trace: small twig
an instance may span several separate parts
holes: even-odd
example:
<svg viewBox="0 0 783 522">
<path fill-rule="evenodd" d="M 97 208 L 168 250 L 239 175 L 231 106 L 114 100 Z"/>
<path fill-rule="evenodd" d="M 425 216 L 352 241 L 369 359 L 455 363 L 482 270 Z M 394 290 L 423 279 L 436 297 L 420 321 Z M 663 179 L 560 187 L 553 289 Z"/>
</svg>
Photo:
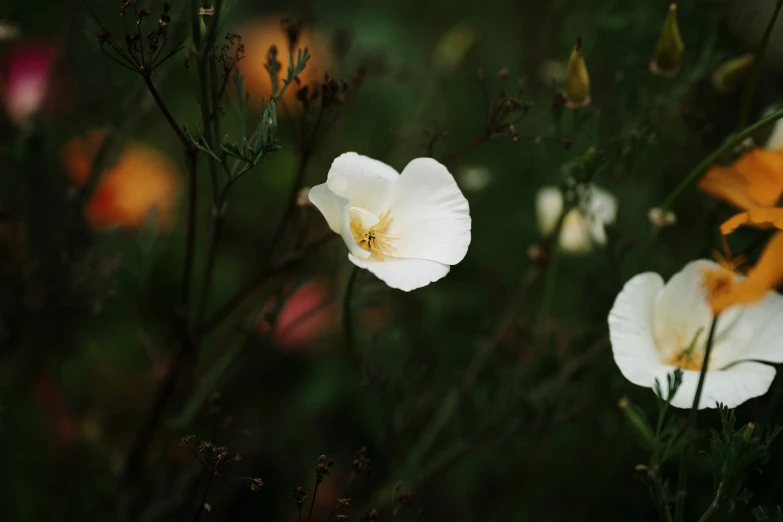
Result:
<svg viewBox="0 0 783 522">
<path fill-rule="evenodd" d="M 488 127 L 478 136 L 470 142 L 460 147 L 454 151 L 445 155 L 442 162 L 446 165 L 452 163 L 467 153 L 473 150 L 488 140 L 494 134 Z"/>
<path fill-rule="evenodd" d="M 149 74 L 141 74 L 149 90 L 156 102 L 160 110 L 182 144 L 187 150 L 193 149 L 193 147 L 182 129 L 173 117 L 159 94 L 153 83 Z"/>
<path fill-rule="evenodd" d="M 312 518 L 314 506 L 318 490 L 320 484 L 320 480 L 316 480 L 311 500 L 311 503 L 308 516 L 308 522 L 312 522 Z"/>
<path fill-rule="evenodd" d="M 193 520 L 194 522 L 198 522 L 202 513 L 205 509 L 208 493 L 211 486 L 214 478 L 216 474 L 214 470 L 210 473 L 208 481 L 202 495 L 201 502 L 199 506 L 198 510 Z"/>
</svg>

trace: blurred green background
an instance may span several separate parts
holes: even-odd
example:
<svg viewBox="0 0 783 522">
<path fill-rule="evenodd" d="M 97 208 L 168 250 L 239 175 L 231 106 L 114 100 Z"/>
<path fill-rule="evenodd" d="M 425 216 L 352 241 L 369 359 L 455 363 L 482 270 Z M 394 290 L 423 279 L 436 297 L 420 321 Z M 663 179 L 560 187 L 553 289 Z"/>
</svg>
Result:
<svg viewBox="0 0 783 522">
<path fill-rule="evenodd" d="M 717 94 L 709 78 L 716 65 L 753 49 L 773 3 L 759 0 L 681 2 L 678 17 L 686 48 L 681 73 L 671 80 L 654 76 L 647 70 L 669 3 L 662 1 L 356 1 L 230 2 L 217 42 L 231 29 L 248 41 L 263 19 L 272 28 L 285 16 L 301 19 L 315 57 L 308 66 L 348 82 L 345 103 L 333 109 L 305 171 L 304 186 L 323 183 L 331 161 L 346 150 L 377 158 L 400 170 L 412 159 L 430 154 L 448 163 L 471 205 L 473 237 L 468 255 L 445 279 L 409 294 L 391 290 L 364 271 L 352 300 L 361 363 L 345 356 L 340 325 L 340 300 L 351 268 L 338 238 L 259 288 L 232 319 L 203 339 L 196 359 L 184 370 L 145 458 L 144 473 L 128 481 L 122 467 L 176 354 L 177 328 L 173 324 L 185 257 L 185 163 L 181 145 L 148 94 L 142 78 L 102 56 L 94 33 L 97 26 L 81 2 L 3 0 L 0 19 L 20 34 L 0 43 L 4 100 L 8 100 L 9 63 L 16 49 L 44 41 L 56 56 L 45 109 L 23 125 L 4 116 L 0 125 L 3 211 L 0 354 L 0 520 L 193 520 L 208 478 L 180 438 L 212 441 L 243 457 L 216 476 L 208 492 L 211 520 L 297 520 L 292 487 L 303 486 L 311 500 L 318 455 L 336 459 L 332 473 L 319 487 L 313 520 L 327 521 L 337 498 L 351 498 L 351 520 L 376 507 L 381 519 L 603 521 L 656 520 L 659 516 L 633 466 L 647 461 L 616 405 L 624 394 L 653 413 L 653 394 L 628 383 L 616 368 L 607 339 L 606 316 L 623 282 L 649 269 L 668 277 L 689 260 L 709 256 L 719 245 L 716 226 L 731 211 L 691 188 L 675 205 L 678 223 L 652 240 L 648 209 L 660 204 L 684 174 L 736 127 L 740 94 Z M 97 127 L 112 130 L 117 146 L 129 139 L 153 147 L 175 162 L 180 186 L 173 227 L 95 227 L 86 221 L 63 164 L 63 146 Z M 208 308 L 213 311 L 262 270 L 300 161 L 300 111 L 289 97 L 278 113 L 280 150 L 266 158 L 232 190 Z M 584 176 L 616 195 L 620 208 L 607 245 L 576 257 L 561 252 L 551 264 L 530 257 L 530 247 L 541 243 L 534 198 L 542 186 L 558 186 L 568 177 Z M 157 69 L 152 78 L 177 122 L 194 132 L 201 119 L 196 68 L 183 50 Z M 576 113 L 558 103 L 568 54 L 579 36 L 592 82 L 592 105 Z M 453 154 L 485 132 L 488 101 L 512 96 L 531 104 L 515 127 L 518 139 L 505 132 L 464 153 Z M 207 157 L 200 155 L 198 232 L 194 292 L 199 293 L 212 214 Z M 753 116 L 780 100 L 782 41 L 776 32 L 763 68 Z M 752 479 L 753 506 L 780 503 L 783 451 L 778 445 L 763 478 Z M 742 406 L 739 419 L 781 423 L 779 378 L 768 395 Z M 94 0 L 89 5 L 113 36 L 123 39 L 119 0 Z M 169 34 L 189 39 L 188 1 L 173 3 Z M 712 478 L 697 471 L 691 479 L 694 512 L 710 501 Z M 222 130 L 235 141 L 242 136 L 229 95 Z M 296 222 L 323 231 L 322 217 L 307 207 L 296 209 Z M 352 476 L 355 453 L 364 445 L 373 471 Z M 246 46 L 244 62 L 264 62 L 266 46 Z M 255 493 L 238 477 L 260 477 L 265 485 Z M 163 2 L 139 2 L 153 12 L 153 26 Z M 750 508 L 740 505 L 732 516 L 748 521 Z M 704 414 L 704 427 L 718 425 L 717 415 Z"/>
</svg>

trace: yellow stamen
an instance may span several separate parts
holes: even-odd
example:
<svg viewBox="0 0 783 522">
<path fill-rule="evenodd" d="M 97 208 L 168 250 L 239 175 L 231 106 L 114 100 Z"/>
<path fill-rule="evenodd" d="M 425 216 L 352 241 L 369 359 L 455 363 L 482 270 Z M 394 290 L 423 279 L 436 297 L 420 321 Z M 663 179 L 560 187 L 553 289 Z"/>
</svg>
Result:
<svg viewBox="0 0 783 522">
<path fill-rule="evenodd" d="M 381 215 L 377 223 L 366 230 L 361 222 L 360 218 L 356 218 L 352 219 L 350 224 L 352 235 L 357 244 L 363 249 L 371 253 L 371 256 L 378 260 L 383 260 L 383 256 L 390 256 L 395 249 L 390 245 L 390 241 L 397 239 L 386 236 L 386 232 L 390 226 L 393 220 L 388 211 Z"/>
</svg>

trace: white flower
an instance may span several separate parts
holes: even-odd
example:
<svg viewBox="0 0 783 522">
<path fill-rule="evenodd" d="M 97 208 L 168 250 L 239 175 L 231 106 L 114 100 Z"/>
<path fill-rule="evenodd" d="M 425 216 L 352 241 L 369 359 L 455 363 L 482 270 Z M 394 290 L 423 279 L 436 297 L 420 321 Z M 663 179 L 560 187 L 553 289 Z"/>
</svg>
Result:
<svg viewBox="0 0 783 522">
<path fill-rule="evenodd" d="M 702 284 L 705 271 L 717 268 L 717 263 L 702 260 L 689 263 L 667 283 L 656 273 L 642 273 L 628 281 L 618 296 L 609 315 L 610 338 L 615 361 L 623 375 L 634 384 L 652 388 L 657 378 L 665 393 L 667 376 L 678 367 L 683 369 L 683 382 L 672 401 L 674 407 L 691 408 L 705 351 L 712 316 Z M 776 374 L 775 368 L 762 362 L 783 363 L 783 296 L 771 291 L 764 299 L 751 305 L 728 308 L 719 318 L 699 408 L 714 408 L 718 402 L 732 408 L 767 392 Z"/>
<path fill-rule="evenodd" d="M 450 271 L 450 266 L 459 263 L 465 256 L 471 240 L 471 220 L 468 203 L 447 168 L 432 158 L 419 158 L 410 162 L 401 174 L 382 162 L 354 153 L 346 153 L 335 159 L 329 171 L 326 183 L 313 187 L 309 194 L 310 200 L 323 215 L 332 231 L 340 234 L 349 250 L 349 260 L 358 267 L 367 269 L 391 287 L 407 291 L 417 289 L 442 278 Z"/>
<path fill-rule="evenodd" d="M 563 220 L 559 241 L 560 248 L 564 251 L 572 253 L 585 253 L 591 251 L 594 244 L 605 245 L 606 241 L 605 224 L 611 223 L 615 220 L 617 212 L 617 200 L 611 193 L 594 186 L 590 186 L 585 195 L 583 206 L 570 210 Z M 564 205 L 562 191 L 555 187 L 544 187 L 537 193 L 536 206 L 539 227 L 542 234 L 546 236 L 553 232 L 563 211 Z"/>
</svg>

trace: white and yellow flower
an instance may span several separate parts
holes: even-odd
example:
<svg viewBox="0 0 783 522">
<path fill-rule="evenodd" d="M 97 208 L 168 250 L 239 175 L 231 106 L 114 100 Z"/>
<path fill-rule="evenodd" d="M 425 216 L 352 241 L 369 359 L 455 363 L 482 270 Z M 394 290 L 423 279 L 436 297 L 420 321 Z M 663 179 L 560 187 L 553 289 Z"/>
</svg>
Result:
<svg viewBox="0 0 783 522">
<path fill-rule="evenodd" d="M 666 376 L 679 367 L 683 369 L 683 381 L 672 401 L 673 407 L 690 408 L 693 402 L 701 368 L 704 360 L 707 339 L 713 315 L 709 305 L 706 286 L 710 284 L 710 276 L 719 271 L 727 272 L 731 277 L 742 278 L 726 271 L 713 262 L 701 260 L 691 262 L 665 284 L 660 275 L 651 272 L 639 274 L 628 281 L 618 296 L 609 315 L 610 338 L 615 361 L 623 375 L 634 384 L 652 388 L 657 379 L 665 390 Z M 783 296 L 769 291 L 764 298 L 750 305 L 730 307 L 719 316 L 699 408 L 714 408 L 718 402 L 732 408 L 767 392 L 776 374 L 775 368 L 766 363 L 783 363 Z"/>
<path fill-rule="evenodd" d="M 614 222 L 617 212 L 617 200 L 611 193 L 591 185 L 582 199 L 584 204 L 570 210 L 563 219 L 559 240 L 559 247 L 566 252 L 578 254 L 590 252 L 595 244 L 604 245 L 607 241 L 605 229 L 605 225 Z M 543 235 L 547 236 L 553 232 L 564 210 L 564 200 L 561 190 L 556 187 L 544 187 L 537 193 L 536 204 L 536 210 L 539 228 Z"/>
<path fill-rule="evenodd" d="M 332 231 L 341 235 L 349 251 L 349 260 L 358 267 L 367 269 L 392 288 L 408 291 L 416 289 L 443 278 L 455 264 L 464 258 L 471 240 L 471 220 L 468 203 L 447 168 L 432 158 L 419 158 L 411 161 L 401 173 L 381 162 L 355 153 L 346 153 L 335 159 L 329 171 L 326 183 L 313 187 L 309 194 L 310 200 L 323 215 Z"/>
</svg>

